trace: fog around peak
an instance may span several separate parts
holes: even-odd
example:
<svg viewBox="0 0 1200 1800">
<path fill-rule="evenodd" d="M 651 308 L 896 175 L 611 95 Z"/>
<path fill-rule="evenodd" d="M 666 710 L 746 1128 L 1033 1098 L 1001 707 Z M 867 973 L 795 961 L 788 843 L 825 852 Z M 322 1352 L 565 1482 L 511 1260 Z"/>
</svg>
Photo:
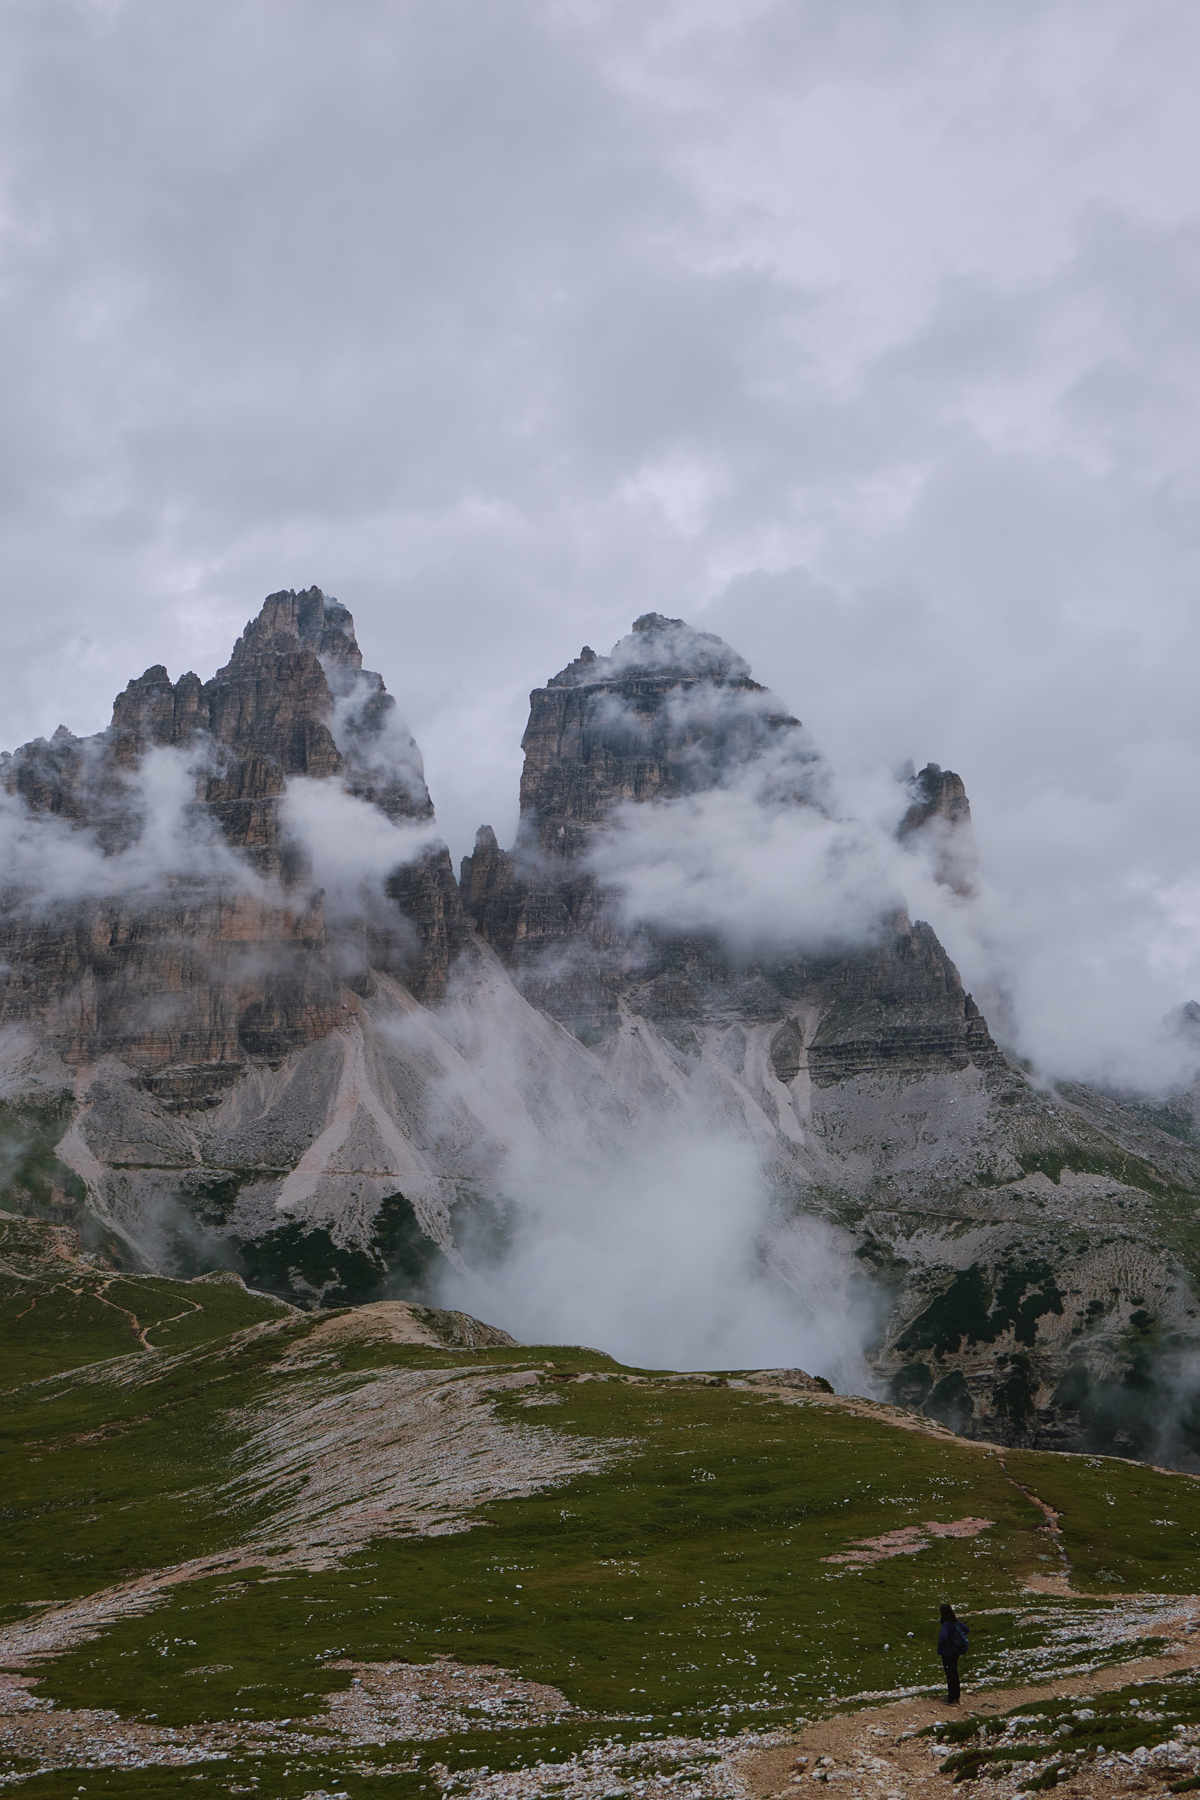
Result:
<svg viewBox="0 0 1200 1800">
<path fill-rule="evenodd" d="M 631 632 L 617 642 L 607 656 L 599 656 L 586 645 L 578 658 L 552 679 L 552 685 L 590 685 L 620 680 L 644 671 L 655 676 L 671 675 L 681 680 L 709 679 L 720 680 L 750 678 L 750 668 L 746 660 L 714 633 L 698 630 L 683 619 L 669 619 L 657 614 L 647 614 L 635 621 Z"/>
<path fill-rule="evenodd" d="M 720 636 L 810 729 L 838 778 L 873 782 L 911 757 L 956 769 L 970 792 L 981 859 L 980 930 L 954 949 L 969 985 L 1003 992 L 1022 1051 L 1057 1073 L 1139 1072 L 1163 1013 L 1200 993 L 1200 789 L 1195 710 L 1200 259 L 1200 121 L 1193 95 L 1200 17 L 1186 0 L 1034 0 L 1018 7 L 965 8 L 951 0 L 683 4 L 402 8 L 366 0 L 332 32 L 321 8 L 215 0 L 195 15 L 74 0 L 62 8 L 10 7 L 0 21 L 5 187 L 5 654 L 0 674 L 5 743 L 104 726 L 112 696 L 150 657 L 211 676 L 260 595 L 315 582 L 342 598 L 421 747 L 441 827 L 457 857 L 485 819 L 512 843 L 528 688 L 651 611 Z"/>
<path fill-rule="evenodd" d="M 152 746 L 136 768 L 115 779 L 111 817 L 99 823 L 78 824 L 44 812 L 30 813 L 21 797 L 0 785 L 0 860 L 7 897 L 17 908 L 38 912 L 87 900 L 121 899 L 135 903 L 154 899 L 172 885 L 225 886 L 232 890 L 254 890 L 261 886 L 249 864 L 228 843 L 206 808 L 197 804 L 197 777 L 212 764 L 212 745 L 196 751 Z M 99 755 L 99 745 L 84 743 L 82 755 Z"/>
</svg>

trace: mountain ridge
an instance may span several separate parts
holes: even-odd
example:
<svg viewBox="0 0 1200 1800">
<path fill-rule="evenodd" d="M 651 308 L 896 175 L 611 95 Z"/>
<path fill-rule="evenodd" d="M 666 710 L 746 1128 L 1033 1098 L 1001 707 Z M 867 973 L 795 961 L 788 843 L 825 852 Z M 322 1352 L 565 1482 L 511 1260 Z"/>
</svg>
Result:
<svg viewBox="0 0 1200 1800">
<path fill-rule="evenodd" d="M 741 1156 L 727 1194 L 762 1189 L 747 1239 L 771 1305 L 808 1342 L 840 1319 L 823 1373 L 885 1390 L 975 1436 L 1193 1455 L 1180 1373 L 1196 1334 L 1194 1210 L 1200 1191 L 1198 1150 L 1122 1103 L 1081 1089 L 1041 1090 L 999 1049 L 936 935 L 886 882 L 846 936 L 785 943 L 731 939 L 707 922 L 636 912 L 627 879 L 642 823 L 698 833 L 715 807 L 767 818 L 779 833 L 842 831 L 829 770 L 804 729 L 721 640 L 658 614 L 644 615 L 607 658 L 586 650 L 532 695 L 517 841 L 506 851 L 485 826 L 455 881 L 414 744 L 380 678 L 364 670 L 348 611 L 314 589 L 271 595 L 210 684 L 154 666 L 118 695 L 111 727 L 90 741 L 60 731 L 0 759 L 15 871 L 0 904 L 0 1054 L 9 1205 L 75 1220 L 113 1255 L 175 1272 L 232 1262 L 255 1284 L 311 1305 L 391 1297 L 426 1302 L 499 1268 L 552 1221 L 565 1170 L 603 1199 L 652 1163 L 670 1133 Z M 974 859 L 968 797 L 959 777 L 932 764 L 897 781 L 892 839 L 968 902 Z M 320 859 L 349 862 L 379 832 L 383 849 L 352 893 L 317 883 Z"/>
</svg>

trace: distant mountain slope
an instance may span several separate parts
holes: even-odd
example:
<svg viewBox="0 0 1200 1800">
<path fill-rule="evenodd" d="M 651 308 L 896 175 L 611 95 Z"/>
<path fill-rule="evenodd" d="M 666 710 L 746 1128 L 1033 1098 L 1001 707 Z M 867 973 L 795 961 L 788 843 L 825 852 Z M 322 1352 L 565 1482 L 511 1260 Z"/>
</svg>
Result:
<svg viewBox="0 0 1200 1800">
<path fill-rule="evenodd" d="M 650 614 L 605 658 L 588 650 L 532 696 L 517 841 L 506 853 L 486 826 L 460 874 L 465 906 L 528 998 L 592 1044 L 631 1105 L 649 1089 L 685 1091 L 697 1112 L 755 1140 L 777 1196 L 770 1255 L 786 1280 L 804 1267 L 807 1219 L 816 1211 L 849 1233 L 858 1265 L 891 1289 L 895 1304 L 871 1360 L 899 1399 L 926 1405 L 957 1428 L 1012 1441 L 1119 1443 L 1134 1452 L 1188 1455 L 1200 1440 L 1175 1398 L 1195 1331 L 1200 1144 L 1186 1131 L 1156 1129 L 1143 1110 L 1077 1087 L 1039 1091 L 998 1048 L 932 929 L 879 900 L 876 925 L 861 948 L 731 948 L 729 935 L 630 919 L 621 888 L 605 885 L 605 843 L 637 807 L 658 808 L 716 790 L 802 819 L 825 807 L 830 779 L 807 735 L 718 638 Z M 975 871 L 969 805 L 959 777 L 931 765 L 914 779 L 896 834 L 909 848 L 925 834 L 938 878 L 968 896 Z"/>
<path fill-rule="evenodd" d="M 1078 1444 L 1186 1460 L 1200 1449 L 1187 1363 L 1196 1341 L 1200 1151 L 1189 1116 L 1071 1088 L 1039 1089 L 1001 1052 L 933 930 L 905 910 L 905 878 L 942 881 L 968 906 L 974 877 L 969 805 L 960 778 L 933 765 L 895 787 L 892 826 L 870 838 L 839 802 L 837 782 L 803 728 L 720 639 L 651 613 L 605 658 L 586 651 L 532 696 L 517 842 L 506 851 L 484 827 L 457 883 L 437 832 L 418 752 L 377 675 L 364 672 L 349 613 L 313 589 L 272 595 L 211 683 L 152 668 L 117 699 L 110 729 L 84 741 L 63 730 L 0 760 L 6 880 L 0 899 L 0 1130 L 7 1206 L 76 1225 L 111 1264 L 184 1275 L 233 1262 L 252 1285 L 307 1304 L 514 1294 L 524 1268 L 547 1317 L 568 1316 L 582 1264 L 547 1262 L 567 1202 L 606 1227 L 611 1283 L 627 1282 L 636 1256 L 709 1258 L 692 1311 L 721 1311 L 721 1281 L 788 1333 L 842 1386 L 880 1386 L 964 1431 L 1011 1443 Z M 718 867 L 712 847 L 740 824 L 762 825 L 769 853 L 811 842 L 810 877 L 781 883 L 769 860 Z M 673 1157 L 676 1216 L 646 1253 L 624 1194 L 648 1208 Z M 725 1158 L 724 1186 L 690 1210 L 688 1183 Z M 656 1305 L 659 1270 L 641 1268 L 637 1292 Z M 712 1224 L 724 1206 L 745 1240 Z"/>
</svg>

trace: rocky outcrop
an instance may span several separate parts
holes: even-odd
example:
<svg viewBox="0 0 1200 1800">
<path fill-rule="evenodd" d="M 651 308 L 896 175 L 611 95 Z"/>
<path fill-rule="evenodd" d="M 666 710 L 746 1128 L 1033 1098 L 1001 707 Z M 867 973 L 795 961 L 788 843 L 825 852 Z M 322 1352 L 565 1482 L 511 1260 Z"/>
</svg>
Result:
<svg viewBox="0 0 1200 1800">
<path fill-rule="evenodd" d="M 902 839 L 923 828 L 937 818 L 952 827 L 969 826 L 971 818 L 970 808 L 964 785 L 960 777 L 931 762 L 910 778 L 909 785 L 914 798 L 899 826 L 899 834 Z"/>
<path fill-rule="evenodd" d="M 970 805 L 960 776 L 931 762 L 908 780 L 911 802 L 898 828 L 898 838 L 910 848 L 921 847 L 931 852 L 936 878 L 966 899 L 976 892 L 978 860 L 971 823 Z"/>
<path fill-rule="evenodd" d="M 775 1019 L 808 1047 L 806 1066 L 820 1083 L 871 1070 L 983 1066 L 998 1055 L 985 1025 L 932 931 L 881 909 L 876 940 L 857 952 L 788 958 L 735 956 L 718 937 L 630 927 L 619 917 L 619 895 L 604 888 L 595 871 L 594 848 L 622 804 L 664 804 L 755 775 L 758 804 L 824 809 L 827 784 L 822 763 L 802 725 L 753 678 L 746 662 L 718 638 L 662 615 L 647 614 L 606 658 L 585 647 L 579 658 L 531 695 L 517 840 L 511 853 L 501 851 L 490 827 L 483 827 L 459 877 L 464 906 L 481 934 L 511 966 L 527 998 L 591 1042 L 616 1029 L 623 1003 L 679 1039 L 698 1017 Z M 960 779 L 930 767 L 913 780 L 919 795 L 898 827 L 907 838 L 936 821 L 954 830 L 969 828 L 969 808 Z"/>
<path fill-rule="evenodd" d="M 470 933 L 444 847 L 397 868 L 379 901 L 352 920 L 330 923 L 303 844 L 286 826 L 279 807 L 292 779 L 328 782 L 399 821 L 433 819 L 420 756 L 379 676 L 363 669 L 350 613 L 315 589 L 272 594 L 238 640 L 228 663 L 206 684 L 189 672 L 172 684 L 163 665 L 154 665 L 117 697 L 109 730 L 84 741 L 60 729 L 2 759 L 0 782 L 27 821 L 42 815 L 68 827 L 95 855 L 86 891 L 71 898 L 76 843 L 63 838 L 34 865 L 41 878 L 8 887 L 0 911 L 0 1024 L 39 1025 L 68 1067 L 84 1067 L 115 1054 L 177 1103 L 210 1103 L 249 1063 L 277 1061 L 343 1023 L 350 994 L 371 991 L 374 968 L 400 975 L 423 1001 L 443 994 L 454 956 Z M 149 772 L 154 752 L 171 752 L 185 789 L 172 840 L 156 847 L 158 793 Z"/>
</svg>

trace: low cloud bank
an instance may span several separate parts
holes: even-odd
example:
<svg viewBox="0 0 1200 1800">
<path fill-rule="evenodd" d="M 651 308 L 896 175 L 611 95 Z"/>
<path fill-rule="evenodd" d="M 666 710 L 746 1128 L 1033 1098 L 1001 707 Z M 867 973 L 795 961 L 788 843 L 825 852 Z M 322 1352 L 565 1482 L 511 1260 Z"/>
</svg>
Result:
<svg viewBox="0 0 1200 1800">
<path fill-rule="evenodd" d="M 326 915 L 339 922 L 355 918 L 369 902 L 382 896 L 385 880 L 394 870 L 441 846 L 441 835 L 432 821 L 392 821 L 372 803 L 349 794 L 334 782 L 293 777 L 279 805 L 286 835 L 301 846 L 309 861 L 314 885 L 324 890 Z"/>
<path fill-rule="evenodd" d="M 896 830 L 913 796 L 907 783 L 880 769 L 809 778 L 822 805 L 797 804 L 789 759 L 783 751 L 764 755 L 702 791 L 662 801 L 622 804 L 591 849 L 590 867 L 616 893 L 625 924 L 718 933 L 737 954 L 799 954 L 843 951 L 877 939 L 886 918 L 901 908 L 933 925 L 1000 1041 L 1048 1079 L 1071 1078 L 1151 1093 L 1181 1087 L 1196 1075 L 1196 1049 L 1163 1021 L 1200 990 L 1200 889 L 1187 866 L 1168 878 L 1151 866 L 1114 868 L 1103 837 L 1108 805 L 1048 792 L 1017 821 L 1003 820 L 998 831 L 1022 837 L 997 859 L 988 853 L 998 827 L 985 830 L 975 895 L 965 899 L 939 878 L 946 855 L 946 832 L 938 823 L 902 843 Z M 1028 869 L 1024 884 L 1009 871 Z"/>
<path fill-rule="evenodd" d="M 685 1368 L 800 1366 L 846 1391 L 870 1392 L 871 1378 L 862 1353 L 877 1327 L 876 1298 L 861 1276 L 850 1239 L 817 1218 L 782 1218 L 753 1143 L 706 1115 L 703 1103 L 646 1081 L 622 1088 L 612 1070 L 563 1031 L 541 1020 L 514 997 L 494 1011 L 465 986 L 452 993 L 439 1022 L 458 1043 L 468 1071 L 455 1084 L 477 1114 L 493 1117 L 500 1150 L 490 1189 L 498 1208 L 477 1213 L 474 1229 L 455 1223 L 469 1272 L 446 1277 L 441 1301 L 502 1324 L 525 1342 L 590 1343 L 637 1366 Z M 512 1016 L 515 1003 L 531 1035 Z"/>
<path fill-rule="evenodd" d="M 627 923 L 718 933 L 740 954 L 844 949 L 877 938 L 884 918 L 902 906 L 915 890 L 923 901 L 933 880 L 923 860 L 904 852 L 894 832 L 911 798 L 894 780 L 862 793 L 863 814 L 832 814 L 771 793 L 783 759 L 768 759 L 740 770 L 716 788 L 663 802 L 622 805 L 614 814 L 612 831 L 594 845 L 589 863 L 604 885 L 619 891 L 619 907 Z"/>
<path fill-rule="evenodd" d="M 812 1218 L 790 1227 L 797 1237 L 788 1280 L 767 1264 L 767 1245 L 773 1230 L 770 1203 L 752 1147 L 727 1134 L 703 1133 L 680 1123 L 658 1133 L 635 1131 L 607 1156 L 554 1168 L 546 1156 L 531 1170 L 518 1150 L 505 1171 L 504 1187 L 514 1197 L 508 1251 L 498 1260 L 477 1262 L 469 1275 L 448 1278 L 444 1302 L 502 1322 L 524 1342 L 592 1344 L 635 1366 L 706 1369 L 799 1366 L 826 1377 L 841 1391 L 868 1392 L 872 1385 L 862 1352 L 875 1320 L 869 1297 L 856 1289 L 849 1253 L 833 1229 Z M 479 1253 L 469 1240 L 464 1246 L 469 1260 Z"/>
<path fill-rule="evenodd" d="M 207 881 L 254 887 L 258 881 L 244 858 L 225 841 L 218 824 L 197 797 L 197 783 L 209 768 L 210 752 L 155 746 L 146 752 L 136 769 L 107 777 L 105 803 L 100 816 L 81 824 L 49 812 L 31 811 L 20 796 L 0 789 L 0 870 L 10 904 L 37 909 L 51 904 L 117 897 L 135 902 L 150 899 L 175 883 Z"/>
</svg>

